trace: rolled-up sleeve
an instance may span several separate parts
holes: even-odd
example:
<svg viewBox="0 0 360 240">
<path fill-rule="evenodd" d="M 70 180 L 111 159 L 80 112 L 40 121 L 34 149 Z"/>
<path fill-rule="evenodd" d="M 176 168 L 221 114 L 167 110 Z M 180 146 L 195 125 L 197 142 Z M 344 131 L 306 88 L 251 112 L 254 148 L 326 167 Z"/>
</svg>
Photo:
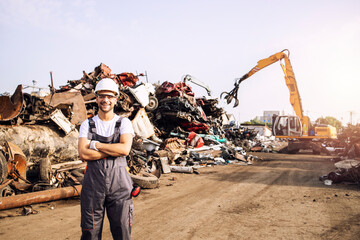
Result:
<svg viewBox="0 0 360 240">
<path fill-rule="evenodd" d="M 88 119 L 87 119 L 80 125 L 79 134 L 79 138 L 85 137 L 86 139 L 88 136 L 89 126 Z"/>
<path fill-rule="evenodd" d="M 120 130 L 120 134 L 129 133 L 134 137 L 135 135 L 131 121 L 127 118 L 123 118 L 125 119 L 122 119 Z"/>
</svg>

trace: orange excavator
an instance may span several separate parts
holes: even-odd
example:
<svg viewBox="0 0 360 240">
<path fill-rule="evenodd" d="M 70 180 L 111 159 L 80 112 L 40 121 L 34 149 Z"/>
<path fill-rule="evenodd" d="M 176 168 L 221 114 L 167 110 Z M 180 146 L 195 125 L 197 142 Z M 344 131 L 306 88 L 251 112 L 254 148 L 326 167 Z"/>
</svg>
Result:
<svg viewBox="0 0 360 240">
<path fill-rule="evenodd" d="M 259 61 L 256 66 L 243 76 L 237 79 L 236 80 L 234 89 L 229 92 L 224 92 L 220 95 L 220 99 L 225 94 L 224 98 L 226 99 L 227 104 L 230 104 L 233 99 L 235 102 L 234 107 L 238 106 L 239 102 L 237 95 L 240 83 L 248 78 L 260 70 L 274 63 L 279 61 L 285 76 L 284 75 L 285 81 L 290 93 L 290 102 L 295 112 L 296 116 L 291 116 L 287 115 L 283 116 L 274 116 L 273 119 L 273 128 L 272 126 L 273 135 L 279 138 L 289 139 L 288 151 L 294 153 L 298 152 L 301 149 L 311 149 L 318 154 L 322 150 L 318 140 L 323 139 L 336 139 L 337 137 L 336 128 L 328 125 L 316 125 L 311 124 L 309 117 L 304 115 L 302 104 L 295 77 L 289 58 L 290 52 L 286 49 Z"/>
</svg>

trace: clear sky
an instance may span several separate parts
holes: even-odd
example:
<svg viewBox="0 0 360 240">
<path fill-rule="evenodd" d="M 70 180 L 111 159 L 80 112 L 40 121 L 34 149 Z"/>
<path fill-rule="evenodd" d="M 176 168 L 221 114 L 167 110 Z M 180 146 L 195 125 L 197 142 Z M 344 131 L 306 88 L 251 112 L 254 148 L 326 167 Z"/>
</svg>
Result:
<svg viewBox="0 0 360 240">
<path fill-rule="evenodd" d="M 234 79 L 242 76 L 256 65 L 258 61 L 286 48 L 290 50 L 290 57 L 297 81 L 305 113 L 313 120 L 319 117 L 333 116 L 348 124 L 351 111 L 353 124 L 360 121 L 360 1 L 356 0 L 246 0 L 181 0 L 124 1 L 66 0 L 0 0 L 0 93 L 7 92 L 13 93 L 18 84 L 32 85 L 32 80 L 36 80 L 39 87 L 47 87 L 50 83 L 50 70 L 53 74 L 55 87 L 67 84 L 67 80 L 74 80 L 82 78 L 82 71 L 91 72 L 101 63 L 108 65 L 114 73 L 147 71 L 150 82 L 180 82 L 183 75 L 190 74 L 209 85 L 215 97 L 219 97 L 221 92 L 233 89 Z M 240 105 L 236 108 L 220 103 L 229 113 L 233 113 L 241 122 L 252 119 L 262 114 L 264 110 L 276 110 L 293 113 L 289 100 L 289 95 L 279 63 L 274 63 L 251 77 L 240 85 L 239 96 Z M 193 86 L 196 96 L 206 95 L 205 90 Z"/>
</svg>

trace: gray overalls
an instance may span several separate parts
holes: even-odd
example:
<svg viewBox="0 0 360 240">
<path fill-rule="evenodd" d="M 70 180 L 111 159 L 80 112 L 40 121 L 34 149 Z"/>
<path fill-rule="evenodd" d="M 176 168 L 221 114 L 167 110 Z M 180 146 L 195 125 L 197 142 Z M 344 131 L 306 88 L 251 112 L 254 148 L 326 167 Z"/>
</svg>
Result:
<svg viewBox="0 0 360 240">
<path fill-rule="evenodd" d="M 87 162 L 87 168 L 82 185 L 81 198 L 81 221 L 82 235 L 81 239 L 101 239 L 105 208 L 110 224 L 110 229 L 114 239 L 130 239 L 132 221 L 133 207 L 133 202 L 131 198 L 131 191 L 133 187 L 133 183 L 131 178 L 126 169 L 127 163 L 125 157 L 110 157 L 106 158 Z M 122 117 L 117 121 L 113 135 L 109 137 L 105 137 L 97 134 L 95 124 L 92 118 L 89 121 L 89 132 L 88 139 L 95 140 L 105 143 L 120 143 L 120 128 Z"/>
</svg>

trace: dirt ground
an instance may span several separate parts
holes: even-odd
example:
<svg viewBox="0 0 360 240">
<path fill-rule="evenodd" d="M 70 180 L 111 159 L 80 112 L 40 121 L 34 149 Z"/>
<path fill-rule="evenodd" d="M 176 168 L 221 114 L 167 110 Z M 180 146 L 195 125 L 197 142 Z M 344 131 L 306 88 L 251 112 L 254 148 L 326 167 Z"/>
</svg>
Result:
<svg viewBox="0 0 360 240">
<path fill-rule="evenodd" d="M 161 175 L 161 188 L 155 189 L 143 190 L 139 197 L 135 198 L 134 224 L 132 230 L 132 239 L 308 239 L 360 239 L 360 192 L 358 186 L 344 183 L 328 186 L 319 181 L 319 177 L 335 170 L 331 157 L 302 154 L 295 155 L 260 153 L 256 155 L 263 159 L 246 166 L 232 164 L 224 166 L 206 167 L 199 169 L 200 174 L 188 174 L 174 173 Z M 25 239 L 29 240 L 52 239 L 80 239 L 80 210 L 78 197 L 71 199 L 40 204 L 31 206 L 39 213 L 26 216 L 19 216 L 23 208 L 0 211 L 0 239 Z M 107 219 L 104 224 L 103 239 L 112 239 Z"/>
</svg>

